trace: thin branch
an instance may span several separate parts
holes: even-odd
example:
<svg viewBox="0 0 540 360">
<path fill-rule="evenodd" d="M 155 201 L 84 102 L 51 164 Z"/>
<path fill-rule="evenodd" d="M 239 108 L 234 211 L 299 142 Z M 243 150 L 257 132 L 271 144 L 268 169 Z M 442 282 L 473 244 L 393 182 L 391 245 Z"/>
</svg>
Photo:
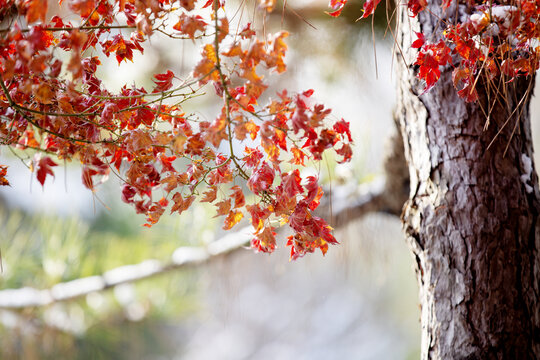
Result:
<svg viewBox="0 0 540 360">
<path fill-rule="evenodd" d="M 334 186 L 331 192 L 325 192 L 325 201 L 320 205 L 316 212 L 317 216 L 325 218 L 333 228 L 343 227 L 349 223 L 360 218 L 368 213 L 385 211 L 385 205 L 384 193 L 386 181 L 384 177 L 380 177 L 369 183 L 358 186 L 357 184 L 351 183 L 340 186 Z"/>
<path fill-rule="evenodd" d="M 42 127 L 21 109 L 29 110 L 15 103 L 15 102 L 11 97 L 3 79 L 2 74 L 0 74 L 0 87 L 4 94 L 8 103 L 13 109 L 16 112 L 21 115 L 24 119 L 37 128 L 45 132 L 66 140 L 72 142 L 78 142 L 91 144 L 94 143 L 110 143 L 114 144 L 116 142 L 107 140 L 92 141 L 84 139 L 78 139 L 72 138 L 57 132 Z"/>
<path fill-rule="evenodd" d="M 163 262 L 153 259 L 149 259 L 137 264 L 121 266 L 108 271 L 102 274 L 59 283 L 48 289 L 42 290 L 30 287 L 25 287 L 17 289 L 0 290 L 0 308 L 7 309 L 16 309 L 45 306 L 55 303 L 76 299 L 87 295 L 91 293 L 105 290 L 121 284 L 135 282 L 166 273 L 173 270 L 201 265 L 216 257 L 223 256 L 248 244 L 252 237 L 252 227 L 246 227 L 236 232 L 230 233 L 205 247 L 179 247 L 173 253 L 169 261 Z"/>
<path fill-rule="evenodd" d="M 54 32 L 59 31 L 64 31 L 85 30 L 93 30 L 104 29 L 108 30 L 115 29 L 136 29 L 136 26 L 124 25 L 109 25 L 111 26 L 103 25 L 97 26 L 91 26 L 69 27 L 49 27 L 41 28 L 41 30 Z M 6 28 L 4 29 L 0 29 L 0 33 L 10 32 L 11 28 Z M 22 32 L 27 32 L 31 31 L 31 28 L 27 28 L 19 30 Z"/>
</svg>

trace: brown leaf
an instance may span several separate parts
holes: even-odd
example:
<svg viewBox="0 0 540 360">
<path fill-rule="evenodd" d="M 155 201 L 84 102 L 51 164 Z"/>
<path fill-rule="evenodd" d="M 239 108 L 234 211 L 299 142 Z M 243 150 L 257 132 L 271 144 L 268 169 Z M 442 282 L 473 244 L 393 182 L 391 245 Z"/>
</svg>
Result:
<svg viewBox="0 0 540 360">
<path fill-rule="evenodd" d="M 231 200 L 229 199 L 227 199 L 220 202 L 216 203 L 217 211 L 217 213 L 215 217 L 228 214 L 231 209 Z"/>
<path fill-rule="evenodd" d="M 172 202 L 173 200 L 174 204 L 172 207 L 170 212 L 171 214 L 176 211 L 180 214 L 189 208 L 193 202 L 195 198 L 194 196 L 191 196 L 186 199 L 183 199 L 181 194 L 177 192 L 173 195 Z"/>
<path fill-rule="evenodd" d="M 201 200 L 201 202 L 208 202 L 210 203 L 214 201 L 217 197 L 217 187 L 215 186 L 211 186 L 208 190 L 203 193 L 204 196 L 203 197 Z"/>
</svg>

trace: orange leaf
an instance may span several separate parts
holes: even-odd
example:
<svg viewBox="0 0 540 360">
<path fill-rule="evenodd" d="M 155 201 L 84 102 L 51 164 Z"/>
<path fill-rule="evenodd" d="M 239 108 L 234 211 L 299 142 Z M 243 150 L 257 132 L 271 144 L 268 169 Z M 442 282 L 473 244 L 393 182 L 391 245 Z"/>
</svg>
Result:
<svg viewBox="0 0 540 360">
<path fill-rule="evenodd" d="M 250 137 L 253 141 L 255 139 L 260 128 L 260 127 L 253 122 L 254 121 L 250 119 L 249 121 L 245 123 L 245 126 L 247 131 L 250 135 Z"/>
<path fill-rule="evenodd" d="M 294 147 L 290 149 L 292 150 L 293 158 L 290 162 L 296 165 L 300 165 L 304 166 L 304 162 L 305 154 L 301 149 Z"/>
<path fill-rule="evenodd" d="M 255 247 L 257 251 L 268 252 L 272 252 L 275 248 L 276 244 L 274 228 L 272 227 L 265 227 L 263 231 L 256 236 L 255 242 L 252 241 L 252 246 L 256 245 Z"/>
<path fill-rule="evenodd" d="M 247 134 L 249 133 L 251 139 L 254 140 L 257 136 L 260 127 L 253 122 L 253 120 L 249 120 L 245 122 L 242 122 L 236 126 L 234 130 L 236 138 L 240 140 L 244 140 L 245 139 Z M 242 119 L 240 116 L 240 120 L 242 121 Z"/>
<path fill-rule="evenodd" d="M 151 136 L 148 133 L 141 130 L 134 130 L 128 134 L 124 140 L 124 143 L 127 151 L 134 153 L 146 148 L 150 147 L 153 143 Z"/>
<path fill-rule="evenodd" d="M 165 185 L 165 186 L 164 190 L 168 193 L 175 189 L 178 185 L 178 179 L 177 175 L 172 174 L 164 178 L 160 181 L 160 183 Z"/>
<path fill-rule="evenodd" d="M 227 18 L 226 17 L 220 19 L 220 24 L 218 28 L 218 41 L 221 42 L 229 33 L 229 23 Z"/>
<path fill-rule="evenodd" d="M 193 10 L 195 7 L 195 1 L 193 0 L 181 0 L 180 3 L 180 5 L 184 8 L 189 11 Z"/>
<path fill-rule="evenodd" d="M 4 165 L 0 165 L 0 186 L 10 186 L 9 182 L 5 177 L 7 174 L 7 170 L 8 166 Z"/>
<path fill-rule="evenodd" d="M 148 227 L 151 227 L 152 225 L 157 223 L 165 210 L 162 204 L 161 199 L 160 202 L 150 207 L 147 214 L 147 223 L 142 226 Z"/>
<path fill-rule="evenodd" d="M 28 23 L 32 23 L 38 21 L 45 22 L 47 12 L 48 4 L 48 0 L 31 0 L 26 3 L 27 8 L 26 17 Z"/>
<path fill-rule="evenodd" d="M 215 50 L 213 44 L 206 44 L 203 49 L 202 54 L 202 58 L 200 62 L 196 65 L 193 72 L 193 76 L 196 78 L 205 77 L 199 81 L 202 84 L 204 84 L 211 80 L 218 81 L 219 79 L 219 74 L 215 68 L 217 63 L 217 59 Z"/>
<path fill-rule="evenodd" d="M 260 0 L 260 7 L 267 11 L 269 13 L 273 11 L 275 7 L 276 3 L 276 0 Z"/>
<path fill-rule="evenodd" d="M 175 153 L 182 154 L 184 151 L 184 146 L 187 141 L 187 137 L 183 134 L 180 134 L 176 136 L 173 141 L 173 148 L 175 152 Z"/>
<path fill-rule="evenodd" d="M 244 55 L 244 51 L 243 51 L 241 46 L 239 42 L 234 42 L 236 43 L 233 43 L 227 52 L 222 52 L 221 55 L 229 57 L 240 56 Z"/>
<path fill-rule="evenodd" d="M 202 20 L 203 19 L 200 15 L 190 16 L 182 13 L 179 20 L 172 28 L 184 34 L 189 36 L 193 40 L 195 37 L 195 33 L 198 31 L 204 32 L 207 23 Z"/>
<path fill-rule="evenodd" d="M 243 217 L 244 216 L 242 212 L 237 210 L 233 210 L 235 211 L 230 211 L 228 215 L 225 219 L 225 220 L 223 228 L 224 230 L 228 230 L 230 229 L 240 221 Z"/>
<path fill-rule="evenodd" d="M 34 95 L 36 100 L 41 103 L 44 104 L 52 104 L 55 96 L 55 94 L 49 85 L 45 83 L 42 83 L 36 87 L 34 91 Z"/>
</svg>

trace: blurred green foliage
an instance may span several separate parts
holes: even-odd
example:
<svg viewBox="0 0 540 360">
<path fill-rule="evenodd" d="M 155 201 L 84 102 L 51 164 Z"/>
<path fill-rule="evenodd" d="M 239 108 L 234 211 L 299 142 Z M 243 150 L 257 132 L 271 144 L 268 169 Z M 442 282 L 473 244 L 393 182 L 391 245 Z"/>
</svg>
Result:
<svg viewBox="0 0 540 360">
<path fill-rule="evenodd" d="M 155 357 L 179 349 L 178 338 L 173 341 L 168 335 L 167 324 L 177 321 L 197 309 L 198 290 L 196 272 L 188 270 L 151 278 L 138 283 L 118 286 L 113 290 L 91 294 L 81 299 L 37 309 L 27 309 L 15 312 L 0 310 L 0 359 L 131 359 Z M 181 217 L 166 217 L 155 228 L 147 229 L 137 224 L 132 213 L 116 209 L 102 212 L 92 221 L 75 217 L 65 218 L 42 214 L 32 215 L 0 207 L 0 244 L 3 271 L 0 275 L 0 289 L 25 287 L 46 288 L 63 281 L 99 274 L 118 266 L 136 263 L 151 258 L 167 261 L 177 246 L 201 244 L 201 234 L 215 232 L 215 222 L 210 219 L 203 222 L 192 221 L 206 209 L 197 208 Z"/>
</svg>

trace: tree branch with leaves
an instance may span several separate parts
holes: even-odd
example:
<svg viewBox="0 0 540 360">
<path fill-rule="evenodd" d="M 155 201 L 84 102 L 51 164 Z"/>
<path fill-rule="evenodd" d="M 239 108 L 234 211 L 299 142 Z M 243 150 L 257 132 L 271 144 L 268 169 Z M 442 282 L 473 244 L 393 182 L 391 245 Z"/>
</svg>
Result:
<svg viewBox="0 0 540 360">
<path fill-rule="evenodd" d="M 16 9 L 18 18 L 0 33 L 1 72 L 0 85 L 0 134 L 2 144 L 20 151 L 36 152 L 30 167 L 42 186 L 53 173 L 58 160 L 78 160 L 82 165 L 82 183 L 92 192 L 113 170 L 122 180 L 121 199 L 146 216 L 146 227 L 155 224 L 166 211 L 181 214 L 196 200 L 215 204 L 217 215 L 225 217 L 223 229 L 231 229 L 244 217 L 250 217 L 254 233 L 252 247 L 258 251 L 271 252 L 276 246 L 275 231 L 279 224 L 288 224 L 295 232 L 288 240 L 293 259 L 319 248 L 325 253 L 329 244 L 337 243 L 327 222 L 313 214 L 320 201 L 322 190 L 315 176 L 304 176 L 299 170 L 311 161 L 320 161 L 324 152 L 334 148 L 343 163 L 350 160 L 352 140 L 347 122 L 329 120 L 330 110 L 314 102 L 311 89 L 293 95 L 285 90 L 273 96 L 264 94 L 268 86 L 261 72 L 263 67 L 279 74 L 285 72 L 286 31 L 261 35 L 239 17 L 231 24 L 223 3 L 161 0 L 145 5 L 130 1 L 87 0 L 82 2 L 66 1 L 70 16 L 47 18 L 47 1 L 36 0 L 19 3 L 8 2 Z M 144 44 L 154 37 L 166 35 L 175 41 L 191 41 L 201 46 L 201 57 L 189 74 L 178 75 L 170 70 L 154 75 L 154 88 L 149 92 L 144 87 L 125 86 L 117 93 L 108 90 L 98 75 L 104 57 L 114 56 L 119 64 L 133 60 L 134 54 L 144 52 Z M 213 121 L 204 121 L 183 111 L 184 105 L 210 86 L 222 104 L 221 111 Z M 2 165 L 1 184 L 9 185 L 7 167 Z M 273 4 L 265 4 L 258 11 L 262 14 L 273 10 Z M 61 59 L 59 49 L 69 53 L 69 60 Z M 266 98 L 267 105 L 258 104 Z"/>
</svg>

